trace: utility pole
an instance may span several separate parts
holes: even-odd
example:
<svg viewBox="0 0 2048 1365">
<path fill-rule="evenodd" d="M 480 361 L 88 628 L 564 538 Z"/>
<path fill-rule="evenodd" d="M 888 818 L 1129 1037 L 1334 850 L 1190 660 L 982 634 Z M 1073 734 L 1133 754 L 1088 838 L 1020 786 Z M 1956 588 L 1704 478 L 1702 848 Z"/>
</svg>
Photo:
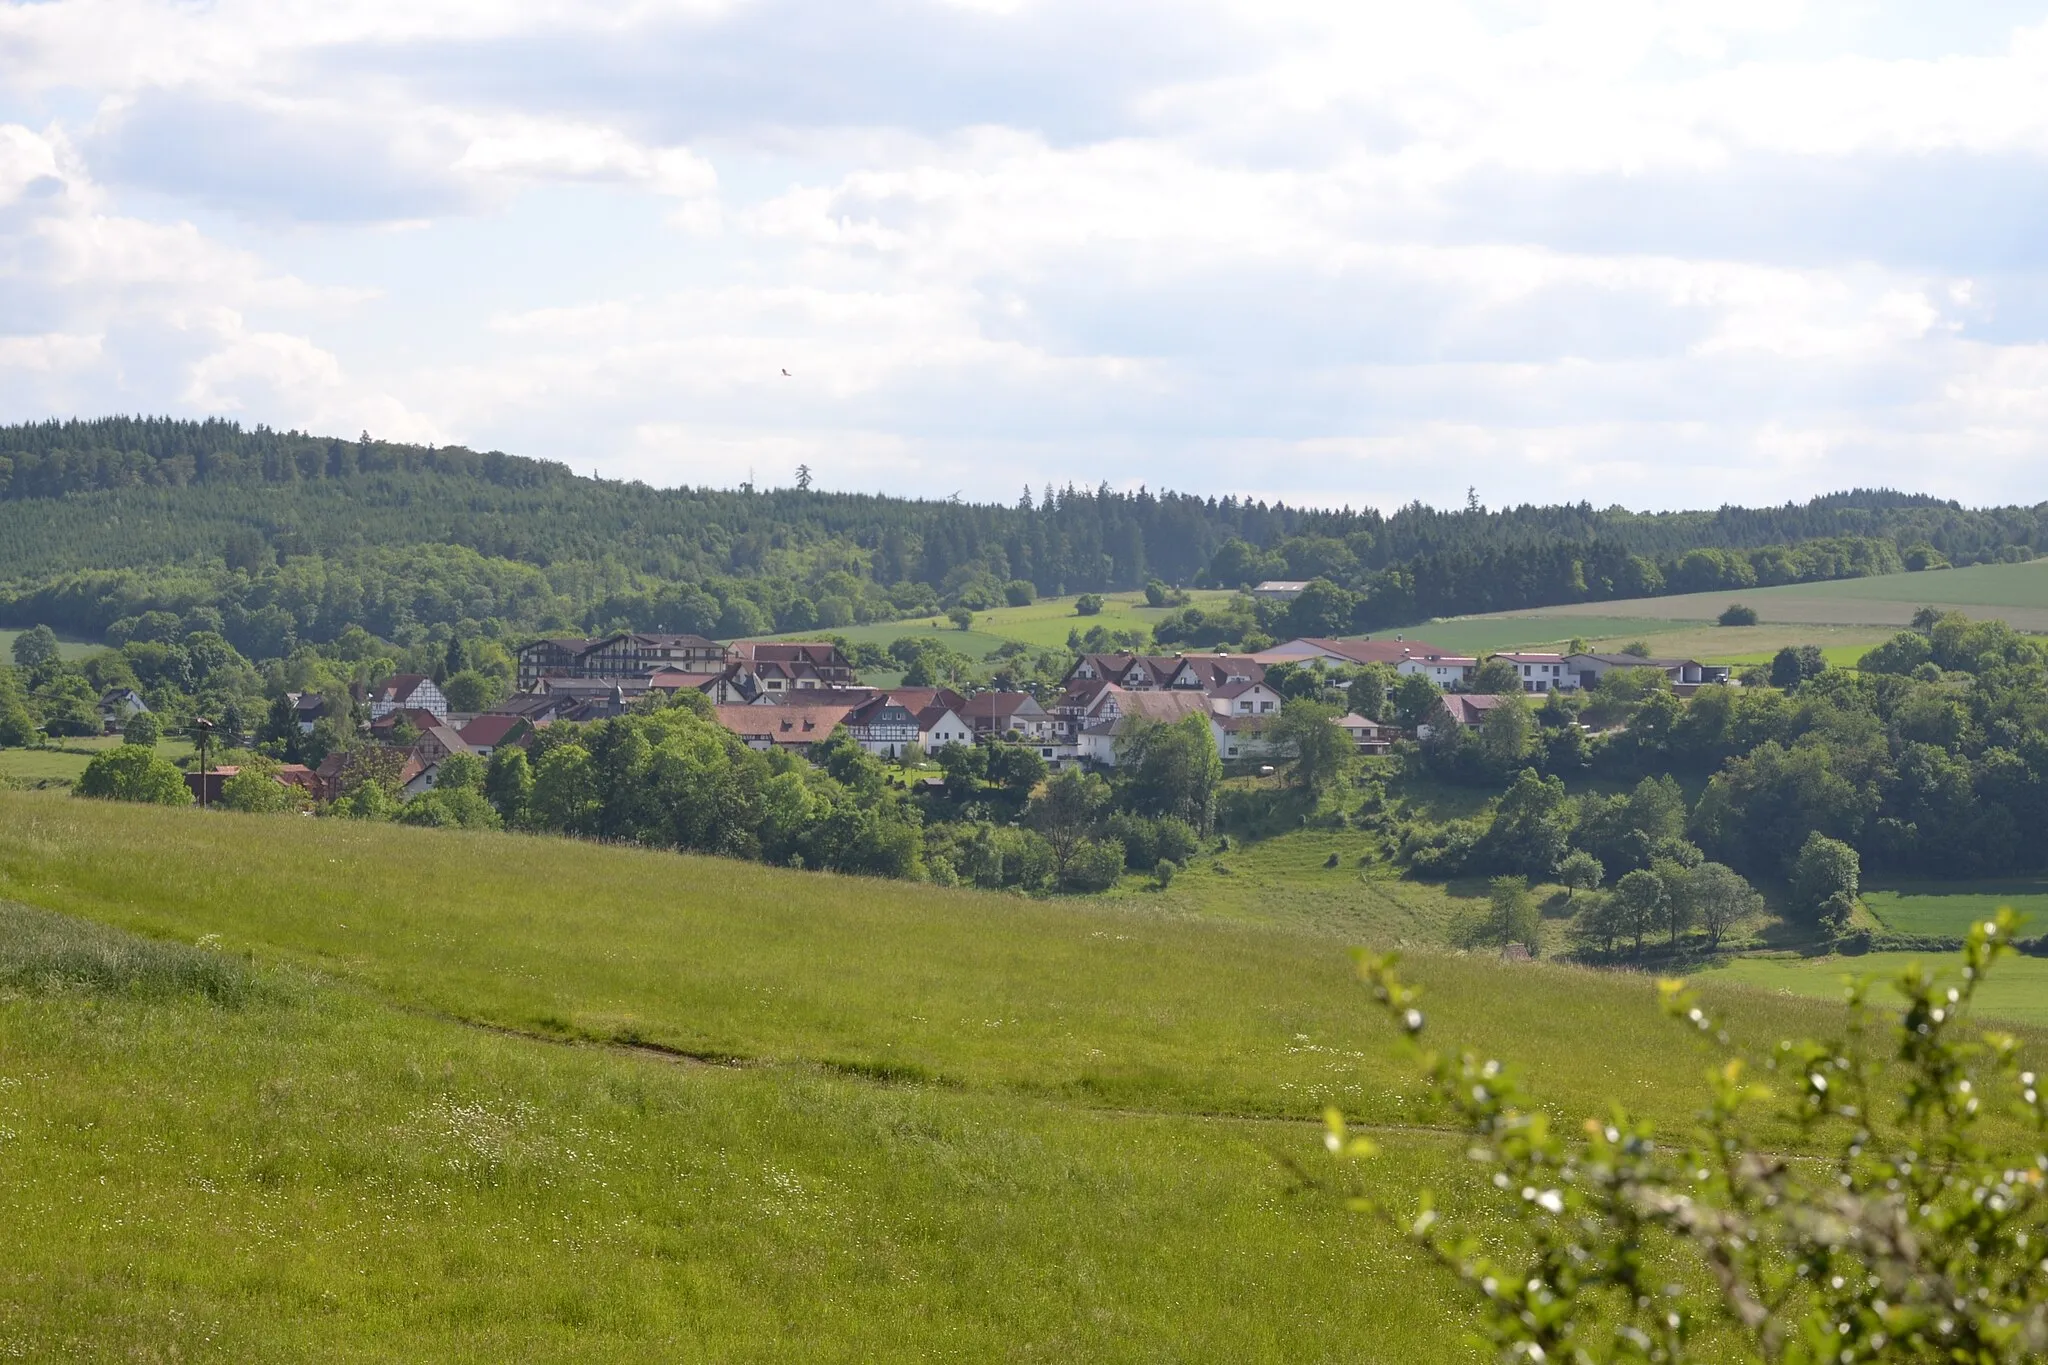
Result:
<svg viewBox="0 0 2048 1365">
<path fill-rule="evenodd" d="M 210 771 L 209 754 L 210 739 L 215 724 L 209 719 L 201 716 L 194 719 L 193 728 L 196 735 L 200 758 L 199 804 L 203 808 L 207 805 L 208 775 Z"/>
</svg>

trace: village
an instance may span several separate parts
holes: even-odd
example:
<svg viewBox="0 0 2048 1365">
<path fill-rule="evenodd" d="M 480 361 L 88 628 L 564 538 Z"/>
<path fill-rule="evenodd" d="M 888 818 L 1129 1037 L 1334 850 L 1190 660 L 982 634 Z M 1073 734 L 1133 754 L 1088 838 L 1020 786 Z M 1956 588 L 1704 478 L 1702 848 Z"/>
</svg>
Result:
<svg viewBox="0 0 2048 1365">
<path fill-rule="evenodd" d="M 1428 738 L 1434 725 L 1478 728 L 1507 693 L 1471 688 L 1483 664 L 1513 671 L 1525 697 L 1590 689 L 1616 669 L 1656 669 L 1680 696 L 1706 684 L 1730 682 L 1727 667 L 1629 654 L 1506 652 L 1482 658 L 1454 654 L 1419 640 L 1296 638 L 1255 653 L 1082 653 L 1054 689 L 961 691 L 947 686 L 864 686 L 845 650 L 836 641 L 718 641 L 692 634 L 618 632 L 594 637 L 547 637 L 517 650 L 518 691 L 478 713 L 457 712 L 432 676 L 404 673 L 382 679 L 347 703 L 382 751 L 398 757 L 396 783 L 401 800 L 433 789 L 443 761 L 456 754 L 487 760 L 500 747 L 523 744 L 553 722 L 596 722 L 694 691 L 704 697 L 718 723 L 750 748 L 805 755 L 843 726 L 866 753 L 911 765 L 947 748 L 1000 741 L 1032 749 L 1051 768 L 1115 769 L 1120 740 L 1133 726 L 1206 716 L 1219 757 L 1230 772 L 1253 772 L 1290 754 L 1265 732 L 1288 698 L 1268 677 L 1268 669 L 1307 670 L 1339 711 L 1334 721 L 1360 755 L 1386 754 L 1400 737 Z M 1429 718 L 1409 727 L 1343 709 L 1346 678 L 1371 666 L 1429 682 L 1439 695 Z M 336 750 L 315 767 L 282 763 L 272 776 L 315 801 L 333 800 L 348 782 L 362 750 Z M 239 770 L 223 765 L 185 775 L 198 802 L 211 805 Z M 305 734 L 334 707 L 329 697 L 298 692 L 288 696 Z M 111 730 L 140 699 L 111 696 L 102 700 Z"/>
</svg>

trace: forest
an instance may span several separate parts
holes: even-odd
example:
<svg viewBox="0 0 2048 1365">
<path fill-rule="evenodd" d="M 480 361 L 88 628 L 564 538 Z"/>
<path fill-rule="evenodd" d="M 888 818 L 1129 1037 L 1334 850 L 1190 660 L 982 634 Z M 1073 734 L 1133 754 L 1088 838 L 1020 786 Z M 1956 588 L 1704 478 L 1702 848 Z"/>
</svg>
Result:
<svg viewBox="0 0 2048 1365">
<path fill-rule="evenodd" d="M 1581 504 L 1486 509 L 1474 494 L 1464 508 L 1320 509 L 1187 493 L 1023 485 L 1015 505 L 975 504 L 788 488 L 663 488 L 577 476 L 564 465 L 492 452 L 313 436 L 219 421 L 126 418 L 0 427 L 0 623 L 101 639 L 115 623 L 156 612 L 217 614 L 222 636 L 252 658 L 286 654 L 296 642 L 330 643 L 354 626 L 399 646 L 458 636 L 624 628 L 702 632 L 724 638 L 834 628 L 1057 595 L 1166 585 L 1240 588 L 1274 576 L 1315 582 L 1286 614 L 1189 610 L 1160 628 L 1160 643 L 1214 644 L 1246 636 L 1375 630 L 1447 615 L 1834 578 L 2030 557 L 2048 545 L 2048 507 L 1972 509 L 1928 497 L 1862 489 L 1785 507 L 1647 514 Z"/>
</svg>

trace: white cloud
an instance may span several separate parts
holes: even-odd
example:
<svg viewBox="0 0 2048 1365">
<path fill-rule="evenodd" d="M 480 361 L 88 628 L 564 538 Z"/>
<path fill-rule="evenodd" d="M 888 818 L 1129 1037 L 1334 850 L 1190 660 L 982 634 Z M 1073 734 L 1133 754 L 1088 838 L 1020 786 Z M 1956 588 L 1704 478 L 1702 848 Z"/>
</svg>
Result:
<svg viewBox="0 0 2048 1365">
<path fill-rule="evenodd" d="M 1979 499 L 2038 498 L 2048 346 L 2048 0 L 2003 22 L 1859 0 L 1530 0 L 1526 3 L 1251 0 L 1104 7 L 1075 0 L 910 0 L 861 10 L 765 0 L 617 4 L 268 0 L 54 0 L 1 10 L 0 185 L 0 416 L 141 406 L 498 446 L 653 479 L 737 482 L 748 466 L 815 465 L 828 485 L 1013 497 L 1017 483 L 1071 478 L 1358 503 L 1453 497 L 1476 481 L 1490 499 L 1618 498 L 1644 505 L 1775 499 L 1884 479 Z"/>
</svg>

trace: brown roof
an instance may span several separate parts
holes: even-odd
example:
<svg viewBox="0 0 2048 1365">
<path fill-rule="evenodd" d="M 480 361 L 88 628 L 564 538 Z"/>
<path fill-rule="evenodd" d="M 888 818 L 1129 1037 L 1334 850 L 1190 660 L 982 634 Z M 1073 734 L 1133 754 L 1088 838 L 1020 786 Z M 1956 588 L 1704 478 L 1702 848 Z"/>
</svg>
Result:
<svg viewBox="0 0 2048 1365">
<path fill-rule="evenodd" d="M 964 708 L 954 708 L 965 717 L 983 717 L 1000 718 L 1018 715 L 1043 715 L 1043 710 L 1029 693 L 992 691 L 978 694 L 966 700 Z"/>
<path fill-rule="evenodd" d="M 422 684 L 432 681 L 425 675 L 400 674 L 388 678 L 373 688 L 372 700 L 404 704 Z"/>
<path fill-rule="evenodd" d="M 774 743 L 789 745 L 807 745 L 824 740 L 837 727 L 845 722 L 853 708 L 844 704 L 819 706 L 797 705 L 756 706 L 735 704 L 714 706 L 714 714 L 720 725 L 744 739 L 764 738 Z"/>
<path fill-rule="evenodd" d="M 505 742 L 507 737 L 529 725 L 524 716 L 488 713 L 476 717 L 458 732 L 463 741 L 473 747 L 496 747 Z"/>
</svg>

